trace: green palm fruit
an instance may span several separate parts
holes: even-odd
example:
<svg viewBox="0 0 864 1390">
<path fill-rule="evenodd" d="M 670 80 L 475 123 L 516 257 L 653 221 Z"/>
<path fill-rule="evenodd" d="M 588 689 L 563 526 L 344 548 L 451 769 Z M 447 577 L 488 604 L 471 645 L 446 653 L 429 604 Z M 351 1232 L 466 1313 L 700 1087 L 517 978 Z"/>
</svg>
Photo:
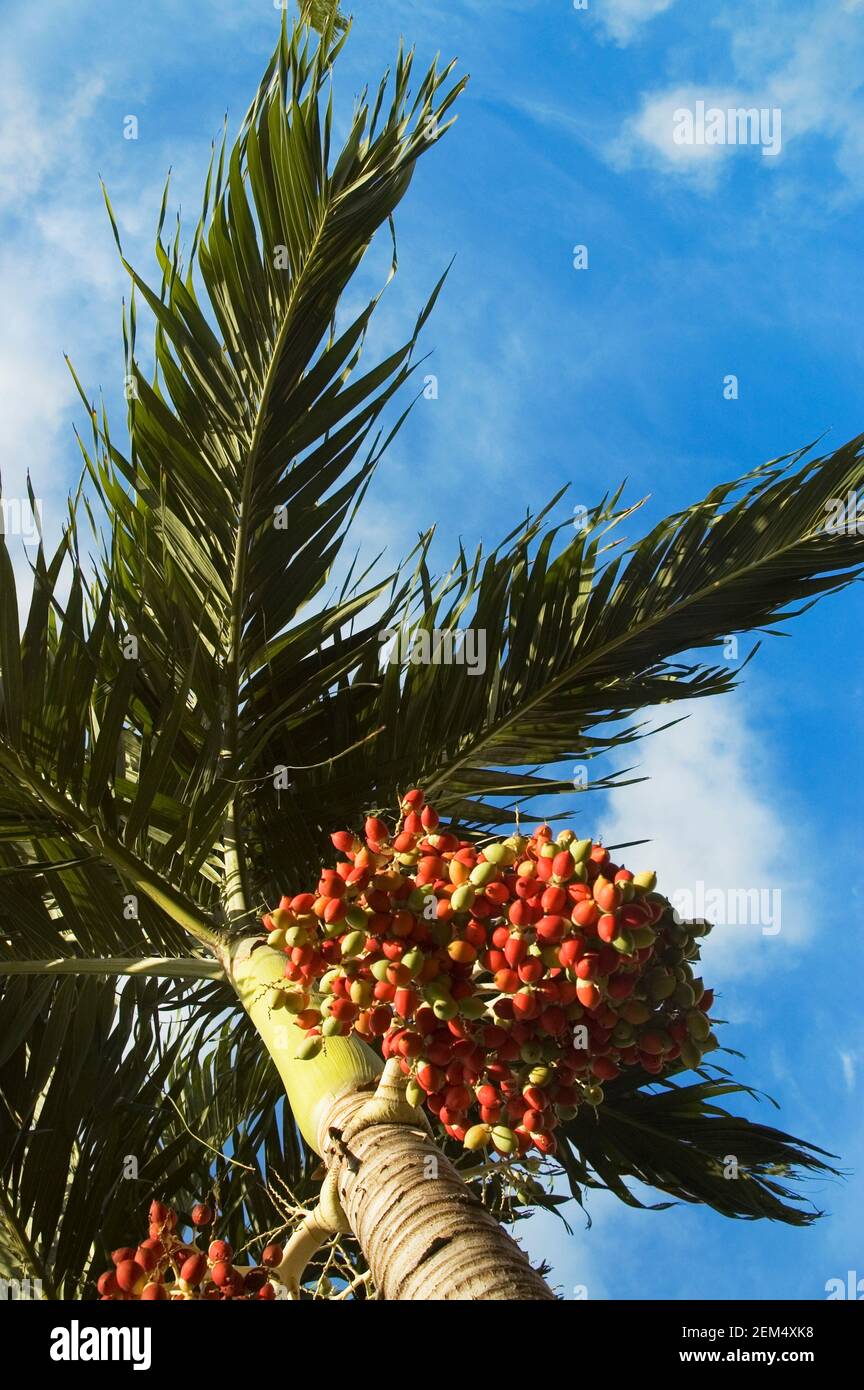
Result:
<svg viewBox="0 0 864 1390">
<path fill-rule="evenodd" d="M 459 1005 L 451 998 L 440 997 L 433 1002 L 432 1007 L 435 1017 L 440 1021 L 448 1021 L 456 1016 L 459 1010 Z"/>
<path fill-rule="evenodd" d="M 557 1115 L 562 1122 L 566 1122 L 576 1117 L 579 1108 L 575 1105 L 556 1105 L 555 1108 Z"/>
<path fill-rule="evenodd" d="M 622 954 L 628 955 L 632 954 L 635 949 L 635 942 L 633 934 L 629 929 L 623 929 L 612 940 L 611 944 L 615 950 Z"/>
<path fill-rule="evenodd" d="M 385 958 L 371 963 L 370 970 L 373 978 L 380 983 L 386 980 L 388 970 L 391 962 Z"/>
<path fill-rule="evenodd" d="M 318 989 L 323 994 L 331 993 L 334 982 L 341 976 L 342 972 L 339 967 L 334 967 L 326 972 L 321 978 L 318 985 Z"/>
<path fill-rule="evenodd" d="M 695 995 L 691 986 L 685 982 L 681 982 L 677 986 L 672 997 L 673 1001 L 677 1007 L 684 1009 L 689 1009 L 695 1004 Z"/>
<path fill-rule="evenodd" d="M 529 843 L 528 838 L 522 835 L 517 833 L 506 838 L 502 843 L 514 851 L 514 855 L 518 858 L 522 856 Z"/>
<path fill-rule="evenodd" d="M 520 1056 L 522 1061 L 532 1065 L 540 1062 L 543 1056 L 541 1047 L 537 1042 L 530 1041 L 522 1044 L 520 1048 Z"/>
<path fill-rule="evenodd" d="M 494 1125 L 491 1131 L 491 1140 L 496 1150 L 503 1155 L 508 1156 L 518 1152 L 518 1141 L 514 1132 L 506 1126 L 500 1125 Z"/>
<path fill-rule="evenodd" d="M 510 867 L 516 862 L 517 852 L 514 846 L 507 842 L 498 842 L 485 847 L 483 851 L 486 860 L 495 866 Z"/>
<path fill-rule="evenodd" d="M 296 989 L 283 990 L 283 1006 L 290 1014 L 298 1014 L 304 1010 L 307 1006 L 308 998 L 304 992 L 295 988 Z"/>
<path fill-rule="evenodd" d="M 421 1106 L 425 1097 L 425 1092 L 418 1082 L 412 1078 L 407 1084 L 405 1093 L 408 1103 L 415 1108 Z"/>
<path fill-rule="evenodd" d="M 267 993 L 267 1005 L 269 1010 L 274 1011 L 283 1007 L 285 1000 L 285 992 L 278 988 L 271 988 Z"/>
<path fill-rule="evenodd" d="M 289 928 L 284 934 L 286 944 L 291 947 L 302 946 L 306 944 L 310 939 L 309 930 L 304 926 L 299 924 Z"/>
<path fill-rule="evenodd" d="M 651 892 L 656 888 L 657 878 L 656 872 L 652 871 L 643 871 L 634 875 L 633 882 L 636 888 L 645 893 Z"/>
<path fill-rule="evenodd" d="M 476 1151 L 487 1147 L 492 1139 L 492 1127 L 487 1124 L 477 1124 L 468 1129 L 463 1140 L 464 1147 L 470 1151 Z"/>
<path fill-rule="evenodd" d="M 345 925 L 351 930 L 364 930 L 367 928 L 368 918 L 366 911 L 357 904 L 353 904 L 347 910 L 345 920 Z"/>
<path fill-rule="evenodd" d="M 337 1018 L 328 1017 L 322 1022 L 321 1029 L 323 1037 L 337 1036 L 341 1034 L 342 1030 L 342 1025 Z"/>
<path fill-rule="evenodd" d="M 646 925 L 635 928 L 631 932 L 636 949 L 641 949 L 653 945 L 656 939 L 656 933 L 652 927 Z"/>
<path fill-rule="evenodd" d="M 322 1050 L 323 1044 L 321 1037 L 314 1036 L 305 1038 L 298 1048 L 295 1054 L 296 1059 L 301 1060 L 310 1060 L 319 1055 Z"/>
<path fill-rule="evenodd" d="M 267 939 L 267 945 L 276 949 L 283 949 L 286 943 L 286 934 L 284 930 L 278 928 L 269 932 Z"/>
<path fill-rule="evenodd" d="M 426 958 L 424 954 L 420 949 L 415 947 L 408 951 L 402 959 L 402 963 L 410 972 L 412 976 L 416 978 L 422 970 L 425 963 Z"/>
<path fill-rule="evenodd" d="M 690 1038 L 686 1038 L 681 1044 L 681 1051 L 680 1055 L 683 1063 L 687 1068 L 693 1069 L 699 1066 L 702 1056 L 702 1049 Z"/>
<path fill-rule="evenodd" d="M 592 848 L 593 843 L 591 839 L 583 839 L 581 840 L 574 840 L 569 846 L 570 853 L 575 863 L 578 864 L 584 862 L 588 857 Z"/>
<path fill-rule="evenodd" d="M 484 1016 L 486 1012 L 486 1005 L 483 999 L 478 996 L 475 995 L 471 996 L 467 996 L 458 1002 L 459 1013 L 464 1017 L 470 1020 L 475 1020 Z"/>
<path fill-rule="evenodd" d="M 366 937 L 364 932 L 360 931 L 354 931 L 347 934 L 342 941 L 341 950 L 343 959 L 350 959 L 360 954 L 364 949 Z"/>
<path fill-rule="evenodd" d="M 711 1033 L 711 1025 L 705 1014 L 698 1009 L 691 1009 L 686 1016 L 686 1023 L 690 1036 L 700 1043 L 705 1043 Z"/>
<path fill-rule="evenodd" d="M 499 877 L 499 870 L 495 863 L 489 862 L 479 862 L 471 871 L 469 878 L 470 883 L 477 887 L 481 887 Z"/>
<path fill-rule="evenodd" d="M 571 830 L 565 829 L 560 831 L 556 838 L 557 843 L 561 849 L 567 849 L 573 842 L 576 838 L 575 833 Z"/>
<path fill-rule="evenodd" d="M 550 1084 L 553 1078 L 551 1070 L 546 1066 L 538 1066 L 533 1068 L 529 1074 L 529 1084 L 540 1087 L 544 1087 Z"/>
<path fill-rule="evenodd" d="M 658 967 L 649 971 L 646 977 L 646 982 L 649 998 L 656 1002 L 670 998 L 676 987 L 676 980 L 674 975 L 661 967 Z"/>
<path fill-rule="evenodd" d="M 454 911 L 457 912 L 468 911 L 472 905 L 476 896 L 476 887 L 471 883 L 465 883 L 454 890 L 450 900 Z"/>
<path fill-rule="evenodd" d="M 598 1107 L 604 1101 L 604 1092 L 602 1087 L 598 1084 L 589 1084 L 583 1088 L 583 1098 L 585 1102 L 593 1108 Z"/>
</svg>

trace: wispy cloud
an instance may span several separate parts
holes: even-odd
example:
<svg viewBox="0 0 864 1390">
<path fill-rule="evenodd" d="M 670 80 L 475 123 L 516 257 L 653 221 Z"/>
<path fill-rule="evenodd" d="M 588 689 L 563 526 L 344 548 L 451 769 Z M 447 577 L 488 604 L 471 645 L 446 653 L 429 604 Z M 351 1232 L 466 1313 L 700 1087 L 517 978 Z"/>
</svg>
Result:
<svg viewBox="0 0 864 1390">
<path fill-rule="evenodd" d="M 596 14 L 597 21 L 609 36 L 622 45 L 631 42 L 648 22 L 660 14 L 670 9 L 676 0 L 595 0 Z"/>
</svg>

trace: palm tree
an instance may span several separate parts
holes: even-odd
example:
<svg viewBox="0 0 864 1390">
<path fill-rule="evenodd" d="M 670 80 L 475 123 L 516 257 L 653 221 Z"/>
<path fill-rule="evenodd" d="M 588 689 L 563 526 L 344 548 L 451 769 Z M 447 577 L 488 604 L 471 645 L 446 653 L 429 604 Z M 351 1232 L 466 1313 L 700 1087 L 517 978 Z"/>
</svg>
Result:
<svg viewBox="0 0 864 1390">
<path fill-rule="evenodd" d="M 565 1201 L 530 1171 L 484 1170 L 456 1144 L 435 1145 L 374 1049 L 356 1037 L 332 1039 L 317 1060 L 297 1062 L 295 1043 L 261 1000 L 260 914 L 314 880 L 333 827 L 355 826 L 418 784 L 468 837 L 487 834 L 531 796 L 572 792 L 553 765 L 596 756 L 638 738 L 637 711 L 731 690 L 737 673 L 692 655 L 735 634 L 766 630 L 851 581 L 864 558 L 860 535 L 825 531 L 828 506 L 864 480 L 861 438 L 817 459 L 804 450 L 718 487 L 626 548 L 606 538 L 628 513 L 613 493 L 565 538 L 546 510 L 519 523 L 491 553 L 459 553 L 439 578 L 428 569 L 430 532 L 392 576 L 346 564 L 337 592 L 324 596 L 371 476 L 405 412 L 387 429 L 384 412 L 416 368 L 416 345 L 440 284 L 404 342 L 367 371 L 359 363 L 378 295 L 348 324 L 337 317 L 341 297 L 377 231 L 390 222 L 421 154 L 444 133 L 462 84 L 433 64 L 411 96 L 412 55 L 399 52 L 391 81 L 359 100 L 344 147 L 334 154 L 330 78 L 347 33 L 331 17 L 317 39 L 303 24 L 284 29 L 234 146 L 215 150 L 188 258 L 158 230 L 159 283 L 153 288 L 125 261 L 133 287 L 123 321 L 129 440 L 121 445 L 82 388 L 89 421 L 82 478 L 55 553 L 39 548 L 23 632 L 9 553 L 0 548 L 0 915 L 0 1273 L 29 1272 L 49 1297 L 92 1295 L 93 1270 L 137 1228 L 140 1209 L 155 1193 L 187 1210 L 193 1194 L 215 1193 L 229 1239 L 293 1230 L 286 1277 L 297 1294 L 308 1269 L 389 1299 L 551 1297 L 501 1222 Z M 557 1161 L 576 1199 L 599 1187 L 638 1207 L 628 1179 L 734 1218 L 810 1222 L 793 1177 L 827 1171 L 823 1150 L 727 1112 L 720 1101 L 747 1090 L 717 1066 L 661 1081 L 634 1068 L 608 1086 L 605 1105 L 562 1126 Z M 467 622 L 489 635 L 486 673 L 465 680 L 463 667 L 380 662 L 381 630 L 453 629 Z M 136 320 L 143 305 L 155 321 L 152 371 L 140 365 Z M 721 1158 L 736 1153 L 743 1180 L 724 1181 Z M 86 527 L 98 554 L 83 554 Z"/>
</svg>

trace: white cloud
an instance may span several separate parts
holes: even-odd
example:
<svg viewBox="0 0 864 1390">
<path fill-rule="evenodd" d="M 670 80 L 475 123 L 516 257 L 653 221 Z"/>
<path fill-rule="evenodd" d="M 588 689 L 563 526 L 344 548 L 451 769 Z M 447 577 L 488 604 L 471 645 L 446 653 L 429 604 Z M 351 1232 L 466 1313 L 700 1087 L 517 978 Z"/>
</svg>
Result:
<svg viewBox="0 0 864 1390">
<path fill-rule="evenodd" d="M 620 168 L 638 162 L 693 179 L 698 184 L 711 187 L 729 163 L 729 145 L 680 146 L 674 143 L 672 115 L 676 107 L 691 107 L 698 100 L 723 108 L 779 108 L 782 114 L 783 147 L 800 151 L 806 138 L 819 140 L 827 145 L 842 188 L 839 198 L 864 194 L 864 114 L 860 78 L 864 54 L 861 0 L 849 0 L 827 9 L 813 5 L 791 25 L 778 24 L 773 8 L 755 15 L 751 6 L 738 6 L 716 19 L 717 29 L 728 31 L 731 78 L 722 91 L 698 86 L 697 82 L 678 82 L 672 87 L 642 93 L 640 107 L 625 120 L 617 138 L 607 145 L 607 157 Z M 779 160 L 764 160 L 766 166 L 781 165 Z"/>
<path fill-rule="evenodd" d="M 856 1059 L 854 1054 L 841 1051 L 839 1054 L 845 1083 L 847 1088 L 850 1092 L 854 1090 L 855 1086 L 856 1070 Z"/>
<path fill-rule="evenodd" d="M 622 45 L 631 41 L 643 25 L 670 8 L 675 0 L 593 0 L 596 7 L 596 17 L 610 36 Z"/>
<path fill-rule="evenodd" d="M 714 916 L 711 892 L 723 893 L 721 918 L 730 925 L 718 925 L 702 945 L 707 981 L 736 980 L 736 999 L 740 999 L 740 977 L 780 969 L 807 932 L 798 904 L 804 896 L 795 846 L 801 843 L 801 819 L 791 826 L 792 809 L 763 750 L 765 741 L 743 713 L 743 703 L 734 696 L 696 701 L 677 712 L 690 712 L 687 721 L 643 741 L 639 774 L 651 779 L 627 788 L 626 795 L 613 796 L 601 824 L 604 841 L 611 845 L 652 837 L 652 842 L 621 854 L 630 867 L 655 867 L 659 889 L 674 901 L 674 894 L 692 894 L 696 915 Z M 709 910 L 699 911 L 700 892 Z M 749 911 L 743 913 L 746 892 Z"/>
</svg>

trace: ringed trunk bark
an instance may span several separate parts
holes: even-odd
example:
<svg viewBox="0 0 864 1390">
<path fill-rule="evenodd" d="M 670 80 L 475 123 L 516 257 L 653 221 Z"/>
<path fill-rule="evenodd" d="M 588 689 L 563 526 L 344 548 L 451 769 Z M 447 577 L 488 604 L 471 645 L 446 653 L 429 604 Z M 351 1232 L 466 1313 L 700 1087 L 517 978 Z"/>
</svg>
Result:
<svg viewBox="0 0 864 1390">
<path fill-rule="evenodd" d="M 382 1299 L 409 1301 L 470 1300 L 554 1300 L 554 1295 L 529 1263 L 524 1253 L 478 1200 L 426 1131 L 403 1124 L 373 1123 L 343 1142 L 342 1137 L 369 1099 L 369 1093 L 355 1091 L 336 1100 L 325 1117 L 319 1138 L 320 1151 L 330 1169 L 336 1168 L 336 1185 L 346 1218 L 367 1259 L 374 1284 Z"/>
<path fill-rule="evenodd" d="M 223 959 L 227 974 L 279 1072 L 296 1122 L 308 1144 L 322 1157 L 332 1177 L 347 1222 L 361 1246 L 380 1297 L 387 1300 L 551 1300 L 555 1297 L 515 1242 L 475 1196 L 431 1138 L 418 1111 L 403 1112 L 397 1121 L 361 1115 L 378 1089 L 383 1063 L 358 1037 L 329 1039 L 321 1056 L 301 1062 L 295 1055 L 301 1036 L 283 1009 L 273 1012 L 267 1005 L 268 984 L 282 976 L 284 956 L 243 940 Z"/>
</svg>

